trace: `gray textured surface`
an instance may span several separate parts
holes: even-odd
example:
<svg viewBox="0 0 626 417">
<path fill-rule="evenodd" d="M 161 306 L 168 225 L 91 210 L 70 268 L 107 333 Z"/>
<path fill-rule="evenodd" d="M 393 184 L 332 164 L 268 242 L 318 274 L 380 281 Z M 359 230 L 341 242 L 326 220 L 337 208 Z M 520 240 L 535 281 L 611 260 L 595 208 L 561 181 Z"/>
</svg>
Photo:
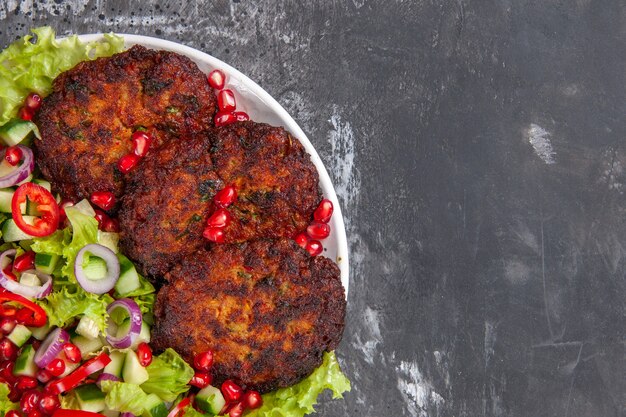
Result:
<svg viewBox="0 0 626 417">
<path fill-rule="evenodd" d="M 344 401 L 325 401 L 319 409 L 324 416 L 626 416 L 625 348 L 626 189 L 626 3 L 620 0 L 533 1 L 529 0 L 331 1 L 218 1 L 212 2 L 146 1 L 128 6 L 125 1 L 14 2 L 0 1 L 0 43 L 5 44 L 32 26 L 51 24 L 62 34 L 113 31 L 151 35 L 181 42 L 224 59 L 256 81 L 286 107 L 307 133 L 330 170 L 346 214 L 353 259 L 347 330 L 339 353 L 345 370 L 353 382 L 353 390 Z"/>
</svg>

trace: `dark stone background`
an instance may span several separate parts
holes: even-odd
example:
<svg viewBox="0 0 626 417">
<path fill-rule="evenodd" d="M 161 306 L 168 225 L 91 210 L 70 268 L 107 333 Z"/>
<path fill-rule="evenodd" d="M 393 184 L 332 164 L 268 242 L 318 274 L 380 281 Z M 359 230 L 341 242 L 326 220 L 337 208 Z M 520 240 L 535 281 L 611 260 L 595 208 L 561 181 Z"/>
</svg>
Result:
<svg viewBox="0 0 626 417">
<path fill-rule="evenodd" d="M 329 168 L 346 214 L 352 261 L 347 328 L 338 355 L 354 386 L 344 400 L 325 400 L 318 410 L 324 416 L 626 416 L 625 318 L 626 226 L 626 3 L 621 0 L 576 0 L 270 1 L 163 1 L 83 0 L 44 2 L 1 0 L 0 5 L 0 43 L 4 45 L 34 26 L 50 24 L 61 34 L 114 31 L 162 37 L 196 47 L 234 65 L 275 96 L 304 128 Z"/>
</svg>

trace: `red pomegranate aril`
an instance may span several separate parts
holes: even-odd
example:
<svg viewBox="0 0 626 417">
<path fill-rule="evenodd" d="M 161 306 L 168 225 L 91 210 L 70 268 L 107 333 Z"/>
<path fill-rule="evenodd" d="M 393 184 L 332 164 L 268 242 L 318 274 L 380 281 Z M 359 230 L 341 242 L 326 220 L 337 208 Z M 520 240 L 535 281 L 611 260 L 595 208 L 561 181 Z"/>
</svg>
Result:
<svg viewBox="0 0 626 417">
<path fill-rule="evenodd" d="M 194 368 L 199 371 L 208 372 L 211 368 L 213 364 L 214 358 L 213 352 L 209 350 L 197 354 L 194 358 Z"/>
<path fill-rule="evenodd" d="M 64 199 L 59 203 L 60 217 L 60 223 L 63 223 L 67 218 L 67 216 L 65 212 L 65 209 L 74 205 L 75 204 L 73 201 Z"/>
<path fill-rule="evenodd" d="M 221 390 L 222 393 L 227 402 L 235 402 L 239 401 L 243 394 L 243 389 L 232 380 L 228 379 L 222 383 Z"/>
<path fill-rule="evenodd" d="M 306 233 L 302 232 L 302 233 L 297 234 L 294 239 L 294 240 L 300 247 L 305 248 L 307 244 L 310 239 L 308 235 Z"/>
<path fill-rule="evenodd" d="M 207 226 L 215 228 L 224 228 L 230 223 L 231 219 L 231 215 L 225 208 L 220 208 L 211 215 L 207 221 Z"/>
<path fill-rule="evenodd" d="M 97 191 L 92 193 L 90 197 L 90 201 L 95 205 L 99 207 L 104 210 L 109 210 L 113 208 L 116 202 L 115 196 L 112 192 L 106 191 Z"/>
<path fill-rule="evenodd" d="M 41 96 L 35 93 L 30 93 L 26 98 L 24 104 L 25 107 L 35 112 L 40 108 L 42 100 Z"/>
<path fill-rule="evenodd" d="M 118 169 L 122 174 L 126 174 L 135 168 L 141 158 L 133 153 L 122 156 L 118 161 Z"/>
<path fill-rule="evenodd" d="M 110 219 L 108 215 L 101 210 L 97 209 L 95 209 L 95 214 L 94 218 L 98 221 L 98 225 L 99 229 L 102 229 L 108 220 Z"/>
<path fill-rule="evenodd" d="M 27 308 L 19 308 L 15 314 L 15 318 L 18 324 L 24 324 L 31 320 L 33 314 L 31 310 Z"/>
<path fill-rule="evenodd" d="M 30 121 L 32 120 L 34 116 L 34 112 L 30 109 L 24 106 L 25 107 L 20 108 L 18 115 L 19 118 L 26 121 Z"/>
<path fill-rule="evenodd" d="M 20 408 L 23 413 L 28 413 L 37 408 L 41 394 L 40 392 L 34 389 L 31 389 L 23 394 L 20 401 Z"/>
<path fill-rule="evenodd" d="M 141 366 L 146 367 L 151 363 L 153 358 L 152 351 L 148 344 L 144 342 L 143 342 L 138 345 L 137 352 L 138 359 Z"/>
<path fill-rule="evenodd" d="M 150 147 L 152 139 L 146 132 L 140 131 L 135 131 L 131 137 L 133 144 L 133 153 L 137 156 L 142 157 L 146 155 Z"/>
<path fill-rule="evenodd" d="M 5 317 L 1 319 L 0 320 L 0 330 L 3 334 L 7 334 L 11 333 L 17 324 L 16 320 L 12 318 Z"/>
<path fill-rule="evenodd" d="M 119 220 L 117 219 L 107 218 L 104 222 L 101 229 L 106 232 L 111 232 L 116 233 L 120 231 Z"/>
<path fill-rule="evenodd" d="M 25 391 L 29 389 L 35 388 L 38 386 L 38 382 L 35 378 L 28 376 L 18 376 L 16 384 L 16 388 L 21 391 Z"/>
<path fill-rule="evenodd" d="M 240 402 L 236 404 L 229 410 L 229 417 L 241 417 L 243 413 L 244 409 L 244 406 L 242 402 Z"/>
<path fill-rule="evenodd" d="M 64 373 L 66 368 L 65 363 L 62 359 L 58 358 L 56 358 L 51 361 L 45 368 L 52 376 L 57 377 Z"/>
<path fill-rule="evenodd" d="M 43 413 L 38 409 L 32 409 L 27 415 L 27 417 L 44 417 L 44 413 Z"/>
<path fill-rule="evenodd" d="M 225 234 L 223 228 L 206 227 L 203 232 L 203 237 L 210 241 L 217 243 L 224 243 L 225 239 Z"/>
<path fill-rule="evenodd" d="M 333 207 L 333 203 L 327 199 L 323 199 L 318 206 L 314 212 L 313 216 L 316 221 L 323 223 L 328 223 L 332 216 L 334 208 Z"/>
<path fill-rule="evenodd" d="M 5 417 L 21 417 L 21 416 L 18 411 L 14 410 L 10 410 L 6 412 Z"/>
<path fill-rule="evenodd" d="M 224 88 L 225 82 L 226 77 L 223 71 L 217 69 L 210 72 L 207 78 L 208 78 L 208 82 L 211 87 L 215 89 L 220 90 Z"/>
<path fill-rule="evenodd" d="M 307 228 L 307 232 L 310 237 L 318 240 L 327 238 L 330 234 L 331 229 L 329 225 L 325 223 L 313 222 Z"/>
<path fill-rule="evenodd" d="M 218 107 L 220 111 L 225 112 L 233 112 L 236 108 L 236 100 L 233 91 L 229 89 L 225 89 L 220 91 L 217 95 Z"/>
<path fill-rule="evenodd" d="M 35 256 L 35 252 L 29 251 L 21 255 L 16 258 L 13 263 L 13 267 L 16 271 L 21 272 L 34 268 Z"/>
<path fill-rule="evenodd" d="M 5 154 L 5 160 L 12 166 L 17 166 L 22 158 L 23 154 L 22 155 L 22 150 L 16 146 L 11 146 L 6 149 Z"/>
<path fill-rule="evenodd" d="M 15 376 L 13 375 L 14 365 L 15 365 L 13 361 L 9 360 L 5 360 L 0 363 L 0 376 L 8 381 L 12 381 L 15 380 Z"/>
<path fill-rule="evenodd" d="M 311 256 L 316 256 L 320 255 L 323 251 L 323 245 L 317 240 L 311 240 L 307 242 L 305 249 L 308 251 Z"/>
<path fill-rule="evenodd" d="M 82 353 L 78 347 L 72 343 L 67 343 L 63 345 L 63 350 L 65 355 L 70 362 L 75 363 L 79 363 L 81 360 Z"/>
<path fill-rule="evenodd" d="M 52 414 L 56 409 L 60 408 L 60 402 L 58 396 L 50 394 L 45 394 L 41 396 L 39 403 L 39 409 L 43 412 L 47 414 Z"/>
<path fill-rule="evenodd" d="M 251 409 L 255 409 L 261 407 L 263 401 L 260 393 L 253 390 L 248 390 L 244 395 L 242 402 L 246 408 Z"/>
<path fill-rule="evenodd" d="M 250 119 L 249 115 L 245 112 L 241 111 L 236 111 L 233 113 L 236 119 L 236 121 L 240 122 L 249 121 Z"/>
<path fill-rule="evenodd" d="M 205 372 L 199 372 L 197 371 L 189 383 L 191 385 L 201 389 L 204 388 L 209 385 L 212 381 L 212 379 L 211 375 Z"/>
<path fill-rule="evenodd" d="M 0 341 L 0 360 L 10 360 L 12 361 L 16 359 L 18 350 L 16 345 L 14 345 L 9 339 L 5 338 Z"/>
<path fill-rule="evenodd" d="M 216 194 L 213 199 L 214 203 L 219 207 L 223 208 L 227 208 L 237 200 L 237 192 L 235 187 L 231 185 L 225 187 L 218 192 Z"/>
<path fill-rule="evenodd" d="M 214 122 L 217 127 L 224 126 L 230 124 L 231 124 L 237 121 L 236 116 L 231 112 L 223 112 L 221 111 L 216 114 L 214 118 Z"/>
<path fill-rule="evenodd" d="M 45 384 L 50 381 L 54 377 L 45 369 L 39 369 L 37 372 L 36 376 L 37 380 L 43 384 Z"/>
</svg>

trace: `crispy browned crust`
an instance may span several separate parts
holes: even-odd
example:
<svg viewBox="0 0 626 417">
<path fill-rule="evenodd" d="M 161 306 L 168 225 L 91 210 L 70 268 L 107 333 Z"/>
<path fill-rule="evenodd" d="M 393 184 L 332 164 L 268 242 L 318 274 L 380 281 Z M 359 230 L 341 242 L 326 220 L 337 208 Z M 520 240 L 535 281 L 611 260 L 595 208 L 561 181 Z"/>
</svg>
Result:
<svg viewBox="0 0 626 417">
<path fill-rule="evenodd" d="M 195 354 L 210 349 L 216 354 L 212 372 L 217 384 L 230 377 L 247 388 L 265 392 L 292 385 L 308 375 L 321 364 L 323 352 L 333 350 L 340 341 L 343 330 L 346 304 L 338 267 L 327 258 L 310 256 L 290 239 L 263 240 L 241 244 L 215 246 L 208 252 L 202 251 L 192 254 L 170 272 L 167 284 L 159 292 L 155 307 L 155 325 L 152 335 L 152 346 L 158 352 L 170 346 L 191 362 Z"/>
<path fill-rule="evenodd" d="M 154 145 L 159 145 L 168 139 L 181 137 L 210 127 L 215 109 L 215 96 L 207 81 L 206 77 L 190 59 L 171 52 L 150 50 L 140 46 L 134 46 L 128 51 L 106 58 L 83 62 L 55 79 L 52 93 L 45 98 L 35 120 L 44 139 L 34 141 L 38 164 L 44 176 L 51 181 L 53 188 L 66 198 L 77 200 L 88 197 L 93 191 L 113 191 L 118 197 L 123 193 L 124 179 L 115 166 L 120 157 L 131 151 L 131 133 L 139 127 L 147 127 L 156 138 Z"/>
<path fill-rule="evenodd" d="M 272 238 L 291 237 L 304 230 L 311 220 L 312 214 L 321 200 L 318 181 L 318 174 L 308 155 L 299 141 L 291 136 L 285 129 L 255 122 L 245 122 L 230 125 L 213 130 L 212 139 L 213 145 L 212 152 L 213 160 L 218 174 L 225 184 L 235 184 L 238 194 L 238 200 L 228 209 L 233 216 L 233 221 L 225 228 L 226 243 L 242 242 L 262 237 Z"/>
<path fill-rule="evenodd" d="M 121 250 L 135 262 L 142 273 L 152 278 L 162 277 L 169 269 L 183 257 L 194 253 L 206 244 L 202 234 L 209 213 L 211 200 L 217 190 L 224 186 L 211 167 L 210 144 L 205 135 L 200 134 L 180 141 L 171 141 L 147 155 L 137 168 L 128 175 L 126 190 L 120 206 L 119 217 L 121 228 Z"/>
</svg>

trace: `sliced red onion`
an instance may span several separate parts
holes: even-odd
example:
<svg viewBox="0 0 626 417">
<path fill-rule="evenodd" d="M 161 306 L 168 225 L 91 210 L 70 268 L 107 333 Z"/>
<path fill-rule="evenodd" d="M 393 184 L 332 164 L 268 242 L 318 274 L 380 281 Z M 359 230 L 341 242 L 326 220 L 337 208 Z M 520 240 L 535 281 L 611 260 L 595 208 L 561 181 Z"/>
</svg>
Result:
<svg viewBox="0 0 626 417">
<path fill-rule="evenodd" d="M 57 328 L 49 333 L 46 338 L 37 350 L 34 357 L 34 362 L 39 368 L 43 368 L 49 364 L 54 359 L 55 359 L 62 349 L 64 344 L 70 342 L 70 335 L 62 328 Z"/>
<path fill-rule="evenodd" d="M 14 167 L 16 168 L 6 175 L 0 177 L 0 188 L 5 188 L 13 186 L 19 183 L 25 179 L 31 174 L 34 169 L 34 160 L 33 153 L 31 149 L 25 146 L 21 145 L 15 145 L 22 151 L 23 159 L 21 165 Z"/>
<path fill-rule="evenodd" d="M 140 309 L 136 302 L 129 298 L 125 298 L 114 301 L 107 308 L 107 312 L 110 316 L 114 310 L 120 308 L 126 311 L 130 319 L 130 324 L 128 332 L 124 335 L 119 337 L 117 335 L 118 326 L 113 319 L 109 318 L 107 325 L 107 334 L 106 338 L 108 343 L 115 348 L 122 349 L 130 347 L 135 341 L 140 334 L 142 323 L 142 314 Z"/>
<path fill-rule="evenodd" d="M 22 273 L 31 273 L 37 276 L 43 284 L 39 286 L 31 286 L 25 285 L 11 279 L 5 274 L 4 270 L 10 263 L 7 257 L 15 256 L 17 250 L 11 249 L 0 254 L 0 286 L 16 294 L 31 298 L 42 298 L 50 294 L 52 290 L 52 278 L 50 275 L 34 270 L 25 271 Z"/>
<path fill-rule="evenodd" d="M 97 294 L 103 294 L 113 289 L 119 277 L 120 271 L 120 266 L 119 261 L 115 253 L 108 248 L 98 244 L 88 244 L 79 251 L 75 260 L 74 271 L 77 281 L 85 291 Z M 92 280 L 84 273 L 83 267 L 84 255 L 88 252 L 104 260 L 106 264 L 107 270 L 106 276 L 100 279 Z"/>
<path fill-rule="evenodd" d="M 101 388 L 101 382 L 104 381 L 112 381 L 117 382 L 115 381 L 120 381 L 120 378 L 112 374 L 106 373 L 101 373 L 103 374 L 99 375 L 96 381 L 97 386 Z"/>
<path fill-rule="evenodd" d="M 120 417 L 136 417 L 133 413 L 127 412 L 125 412 L 120 414 Z"/>
</svg>

